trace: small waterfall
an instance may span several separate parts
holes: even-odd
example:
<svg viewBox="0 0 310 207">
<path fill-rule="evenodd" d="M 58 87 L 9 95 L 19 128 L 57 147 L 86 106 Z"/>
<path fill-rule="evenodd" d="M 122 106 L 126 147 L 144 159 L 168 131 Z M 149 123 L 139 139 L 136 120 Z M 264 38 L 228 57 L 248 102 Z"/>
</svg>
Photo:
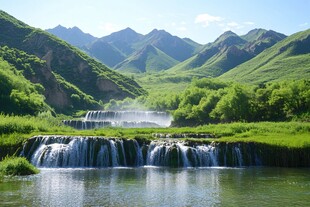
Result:
<svg viewBox="0 0 310 207">
<path fill-rule="evenodd" d="M 147 155 L 147 165 L 171 166 L 182 167 L 198 167 L 215 166 L 219 166 L 218 159 L 218 150 L 215 146 L 209 145 L 186 146 L 184 142 L 172 141 L 168 142 L 158 141 L 153 141 L 150 145 Z"/>
<path fill-rule="evenodd" d="M 124 141 L 128 140 L 114 139 L 109 139 L 94 137 L 85 137 L 39 136 L 31 139 L 24 145 L 22 155 L 28 158 L 35 166 L 42 167 L 108 167 L 127 166 L 127 163 L 125 154 Z M 132 140 L 137 144 L 136 140 Z M 136 163 L 140 164 L 140 161 Z"/>
<path fill-rule="evenodd" d="M 167 127 L 171 125 L 172 118 L 170 114 L 164 112 L 150 111 L 89 111 L 86 115 L 84 119 L 80 120 L 64 120 L 63 123 L 68 126 L 78 129 L 84 130 L 85 129 L 90 129 L 108 127 L 114 127 L 135 128 L 139 128 L 162 127 Z"/>
<path fill-rule="evenodd" d="M 130 139 L 122 139 L 97 137 L 63 136 L 57 136 L 40 136 L 34 137 L 28 140 L 23 147 L 22 156 L 26 157 L 33 164 L 38 167 L 113 167 L 124 166 L 137 167 L 145 165 L 158 166 L 183 167 L 199 167 L 222 166 L 230 166 L 239 167 L 245 165 L 243 156 L 245 153 L 249 154 L 247 165 L 256 165 L 251 160 L 260 160 L 258 155 L 253 151 L 244 152 L 243 150 L 252 148 L 243 147 L 238 144 L 224 144 L 226 143 L 217 144 L 213 143 L 209 144 L 191 144 L 174 139 L 172 140 L 160 140 L 152 141 L 148 143 L 144 142 L 139 144 L 136 140 Z"/>
</svg>

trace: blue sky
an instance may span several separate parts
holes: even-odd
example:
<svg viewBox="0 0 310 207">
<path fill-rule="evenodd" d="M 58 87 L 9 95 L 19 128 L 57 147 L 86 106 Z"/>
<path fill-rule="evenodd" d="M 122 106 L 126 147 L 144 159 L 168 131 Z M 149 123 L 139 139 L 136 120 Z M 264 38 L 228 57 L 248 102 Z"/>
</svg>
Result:
<svg viewBox="0 0 310 207">
<path fill-rule="evenodd" d="M 163 29 L 172 34 L 181 37 L 187 37 L 203 44 L 214 41 L 217 37 L 225 31 L 230 30 L 240 35 L 247 33 L 250 29 L 259 28 L 271 29 L 289 35 L 302 30 L 310 28 L 310 0 L 198 0 L 106 0 L 26 0 L 0 0 L 0 9 L 5 11 L 22 21 L 32 26 L 43 29 L 52 28 L 60 24 L 66 27 L 70 27 L 77 26 L 85 32 L 98 37 L 106 36 L 113 32 L 129 27 L 142 34 L 146 34 L 155 28 L 159 29 Z"/>
</svg>

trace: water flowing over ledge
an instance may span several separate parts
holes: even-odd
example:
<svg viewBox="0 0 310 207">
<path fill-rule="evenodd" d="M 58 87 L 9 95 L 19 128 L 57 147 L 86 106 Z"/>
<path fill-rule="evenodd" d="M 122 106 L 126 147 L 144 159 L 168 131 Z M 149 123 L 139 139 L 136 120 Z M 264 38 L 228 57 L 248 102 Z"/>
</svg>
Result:
<svg viewBox="0 0 310 207">
<path fill-rule="evenodd" d="M 186 167 L 200 167 L 223 166 L 233 167 L 270 165 L 273 166 L 310 166 L 309 159 L 309 152 L 304 152 L 286 151 L 282 149 L 270 148 L 262 145 L 251 143 L 221 143 L 201 144 L 184 142 L 173 139 L 162 139 L 154 141 L 145 141 L 130 139 L 124 139 L 95 137 L 63 136 L 39 136 L 29 139 L 24 146 L 21 154 L 31 161 L 31 163 L 38 167 L 116 167 L 120 166 L 125 167 L 138 167 L 146 165 L 153 166 Z"/>
<path fill-rule="evenodd" d="M 116 127 L 133 128 L 168 127 L 171 125 L 172 118 L 171 115 L 165 112 L 149 111 L 89 111 L 83 120 L 64 120 L 63 122 L 64 124 L 81 130 L 85 129 L 89 129 L 107 127 Z"/>
</svg>

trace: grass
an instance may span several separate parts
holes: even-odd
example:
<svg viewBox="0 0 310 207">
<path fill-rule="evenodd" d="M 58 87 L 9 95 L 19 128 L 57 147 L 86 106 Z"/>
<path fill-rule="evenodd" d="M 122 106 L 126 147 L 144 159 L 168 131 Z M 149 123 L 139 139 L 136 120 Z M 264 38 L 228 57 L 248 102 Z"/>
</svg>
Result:
<svg viewBox="0 0 310 207">
<path fill-rule="evenodd" d="M 0 115 L 0 151 L 5 152 L 5 149 L 16 148 L 21 148 L 23 142 L 33 136 L 40 135 L 59 135 L 82 136 L 92 136 L 115 137 L 125 138 L 148 139 L 156 139 L 153 137 L 153 133 L 173 134 L 189 134 L 193 133 L 212 134 L 217 138 L 209 139 L 190 139 L 201 142 L 210 142 L 214 141 L 219 142 L 256 142 L 274 145 L 284 146 L 296 148 L 305 147 L 310 147 L 310 122 L 269 122 L 247 123 L 210 124 L 193 128 L 192 127 L 172 128 L 136 128 L 132 129 L 120 128 L 105 128 L 89 130 L 76 130 L 62 125 L 60 121 L 53 117 L 47 118 L 24 116 L 10 116 Z M 15 154 L 12 149 L 9 154 Z M 3 158 L 6 155 L 2 153 Z"/>
<path fill-rule="evenodd" d="M 26 140 L 30 137 L 36 134 L 44 133 L 49 134 L 54 133 L 58 133 L 60 134 L 73 132 L 71 131 L 75 131 L 69 127 L 63 126 L 59 120 L 53 117 L 49 116 L 45 117 L 23 116 L 12 116 L 0 114 L 0 147 L 8 147 L 13 146 L 20 145 Z M 0 154 L 1 156 L 1 149 Z"/>
<path fill-rule="evenodd" d="M 285 80 L 290 79 L 297 80 L 303 78 L 309 78 L 309 68 L 310 64 L 309 57 L 309 53 L 305 53 L 302 49 L 300 49 L 294 52 L 294 47 L 298 47 L 298 42 L 302 41 L 310 35 L 310 29 L 302 32 L 297 33 L 286 38 L 282 41 L 276 44 L 272 47 L 267 49 L 252 59 L 238 66 L 226 73 L 219 77 L 222 79 L 228 81 L 234 80 L 240 82 L 259 83 L 272 81 L 277 80 Z"/>
<path fill-rule="evenodd" d="M 0 176 L 15 176 L 36 174 L 39 173 L 39 170 L 31 164 L 29 162 L 26 158 L 20 157 L 7 157 L 2 161 L 0 163 Z"/>
<path fill-rule="evenodd" d="M 140 129 L 108 128 L 80 131 L 75 131 L 69 135 L 94 136 L 130 138 L 156 139 L 153 136 L 154 133 L 171 134 L 189 134 L 193 133 L 210 134 L 215 135 L 216 138 L 212 139 L 190 139 L 201 142 L 210 142 L 214 141 L 219 142 L 255 142 L 287 147 L 296 148 L 310 147 L 310 123 L 292 122 L 261 122 L 259 123 L 241 123 L 219 124 L 213 124 L 201 126 L 194 128 L 189 127 L 175 128 L 144 128 Z M 188 140 L 189 138 L 184 139 Z"/>
</svg>

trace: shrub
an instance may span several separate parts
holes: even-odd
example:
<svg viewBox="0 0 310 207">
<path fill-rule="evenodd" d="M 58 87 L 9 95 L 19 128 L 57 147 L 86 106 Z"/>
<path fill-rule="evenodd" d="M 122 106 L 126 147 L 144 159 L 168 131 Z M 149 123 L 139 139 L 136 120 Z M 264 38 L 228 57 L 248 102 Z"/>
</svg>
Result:
<svg viewBox="0 0 310 207">
<path fill-rule="evenodd" d="M 22 157 L 7 157 L 2 161 L 0 163 L 0 174 L 5 175 L 13 176 L 20 175 L 28 175 L 35 174 L 39 173 L 39 170 L 29 162 L 26 158 Z"/>
</svg>

